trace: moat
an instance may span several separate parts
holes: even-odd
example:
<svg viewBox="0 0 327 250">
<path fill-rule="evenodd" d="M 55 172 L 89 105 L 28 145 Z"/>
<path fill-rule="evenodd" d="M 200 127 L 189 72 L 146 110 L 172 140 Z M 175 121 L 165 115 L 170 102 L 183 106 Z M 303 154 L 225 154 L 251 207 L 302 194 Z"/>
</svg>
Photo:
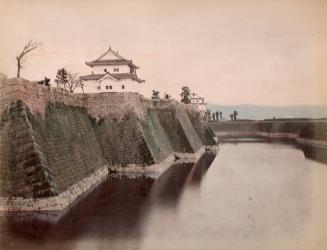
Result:
<svg viewBox="0 0 327 250">
<path fill-rule="evenodd" d="M 324 215 L 327 210 L 327 165 L 305 158 L 303 152 L 292 144 L 270 143 L 255 141 L 221 143 L 216 157 L 211 164 L 211 155 L 196 164 L 185 164 L 172 167 L 157 180 L 143 177 L 133 179 L 110 177 L 89 195 L 75 206 L 70 213 L 63 216 L 55 226 L 32 224 L 23 225 L 12 222 L 5 217 L 0 217 L 0 249 L 84 249 L 243 249 L 282 249 L 325 249 L 327 245 L 324 235 L 327 235 L 327 222 Z"/>
</svg>

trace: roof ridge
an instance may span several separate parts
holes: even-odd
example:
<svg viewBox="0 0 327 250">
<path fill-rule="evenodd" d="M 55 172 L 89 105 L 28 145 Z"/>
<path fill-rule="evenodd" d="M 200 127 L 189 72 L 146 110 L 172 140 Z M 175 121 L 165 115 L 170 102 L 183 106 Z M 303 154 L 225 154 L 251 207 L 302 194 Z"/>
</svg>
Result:
<svg viewBox="0 0 327 250">
<path fill-rule="evenodd" d="M 191 94 L 191 98 L 204 98 L 198 94 L 199 93 L 194 92 L 192 93 Z"/>
<path fill-rule="evenodd" d="M 122 60 L 124 60 L 128 61 L 128 60 L 121 56 L 110 48 L 112 47 L 110 45 L 109 48 L 106 52 L 96 59 L 91 62 L 93 62 L 101 60 L 102 58 L 110 52 L 114 54 L 114 55 Z"/>
<path fill-rule="evenodd" d="M 102 79 L 107 75 L 108 75 L 112 78 L 118 81 L 120 80 L 118 79 L 111 74 L 111 73 L 107 71 L 101 78 L 96 81 L 98 81 Z"/>
</svg>

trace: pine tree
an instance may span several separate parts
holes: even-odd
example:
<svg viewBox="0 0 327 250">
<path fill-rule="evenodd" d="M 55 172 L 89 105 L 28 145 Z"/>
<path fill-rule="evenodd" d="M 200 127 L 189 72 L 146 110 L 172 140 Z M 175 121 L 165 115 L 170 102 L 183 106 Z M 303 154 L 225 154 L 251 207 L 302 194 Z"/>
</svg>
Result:
<svg viewBox="0 0 327 250">
<path fill-rule="evenodd" d="M 182 93 L 180 94 L 181 98 L 181 102 L 187 104 L 191 103 L 190 102 L 190 98 L 191 92 L 189 88 L 190 87 L 185 86 L 183 87 L 182 88 Z"/>
<path fill-rule="evenodd" d="M 57 88 L 61 88 L 62 86 L 66 91 L 66 87 L 68 82 L 68 73 L 66 69 L 64 68 L 62 68 L 58 70 L 57 73 L 55 81 L 56 85 L 57 83 Z"/>
<path fill-rule="evenodd" d="M 218 111 L 214 112 L 216 113 L 216 119 L 218 122 L 219 118 L 219 112 Z"/>
<path fill-rule="evenodd" d="M 233 116 L 234 120 L 237 120 L 237 117 L 238 113 L 235 109 L 233 112 Z"/>
</svg>

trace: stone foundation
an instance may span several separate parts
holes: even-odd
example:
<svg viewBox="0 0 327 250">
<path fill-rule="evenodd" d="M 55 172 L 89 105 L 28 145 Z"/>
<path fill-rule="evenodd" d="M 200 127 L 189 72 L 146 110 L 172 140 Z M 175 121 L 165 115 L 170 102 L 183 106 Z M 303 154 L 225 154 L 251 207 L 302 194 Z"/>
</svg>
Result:
<svg viewBox="0 0 327 250">
<path fill-rule="evenodd" d="M 123 175 L 137 174 L 150 176 L 155 178 L 168 169 L 177 158 L 195 162 L 204 151 L 204 144 L 211 140 L 205 121 L 201 121 L 201 125 L 197 126 L 198 116 L 193 112 L 191 116 L 186 106 L 173 100 L 149 100 L 134 93 L 108 93 L 79 95 L 74 95 L 65 91 L 34 84 L 22 79 L 5 79 L 0 79 L 0 111 L 1 115 L 0 126 L 0 194 L 0 211 L 59 211 L 68 207 L 72 202 L 102 181 L 107 176 L 108 172 Z"/>
</svg>

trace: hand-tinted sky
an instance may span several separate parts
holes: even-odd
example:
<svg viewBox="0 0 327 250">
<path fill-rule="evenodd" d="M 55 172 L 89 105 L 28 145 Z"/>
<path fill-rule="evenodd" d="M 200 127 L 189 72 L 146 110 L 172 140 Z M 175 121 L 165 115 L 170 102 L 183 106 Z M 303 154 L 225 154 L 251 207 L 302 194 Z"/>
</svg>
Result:
<svg viewBox="0 0 327 250">
<path fill-rule="evenodd" d="M 186 85 L 206 98 L 209 102 L 223 104 L 235 104 L 248 103 L 272 105 L 317 104 L 327 103 L 327 1 L 321 0 L 277 0 L 201 1 L 184 0 L 146 1 L 119 1 L 95 0 L 89 1 L 69 0 L 27 0 L 23 1 L 0 0 L 0 28 L 1 32 L 0 49 L 0 71 L 11 77 L 15 76 L 16 70 L 15 57 L 27 41 L 31 39 L 42 42 L 42 48 L 30 54 L 22 71 L 22 77 L 32 80 L 37 80 L 47 76 L 53 80 L 58 68 L 64 67 L 82 74 L 91 73 L 84 62 L 95 59 L 108 49 L 109 45 L 123 56 L 140 66 L 139 77 L 147 80 L 142 90 L 148 97 L 153 89 L 168 93 L 177 98 L 182 86 Z"/>
</svg>

